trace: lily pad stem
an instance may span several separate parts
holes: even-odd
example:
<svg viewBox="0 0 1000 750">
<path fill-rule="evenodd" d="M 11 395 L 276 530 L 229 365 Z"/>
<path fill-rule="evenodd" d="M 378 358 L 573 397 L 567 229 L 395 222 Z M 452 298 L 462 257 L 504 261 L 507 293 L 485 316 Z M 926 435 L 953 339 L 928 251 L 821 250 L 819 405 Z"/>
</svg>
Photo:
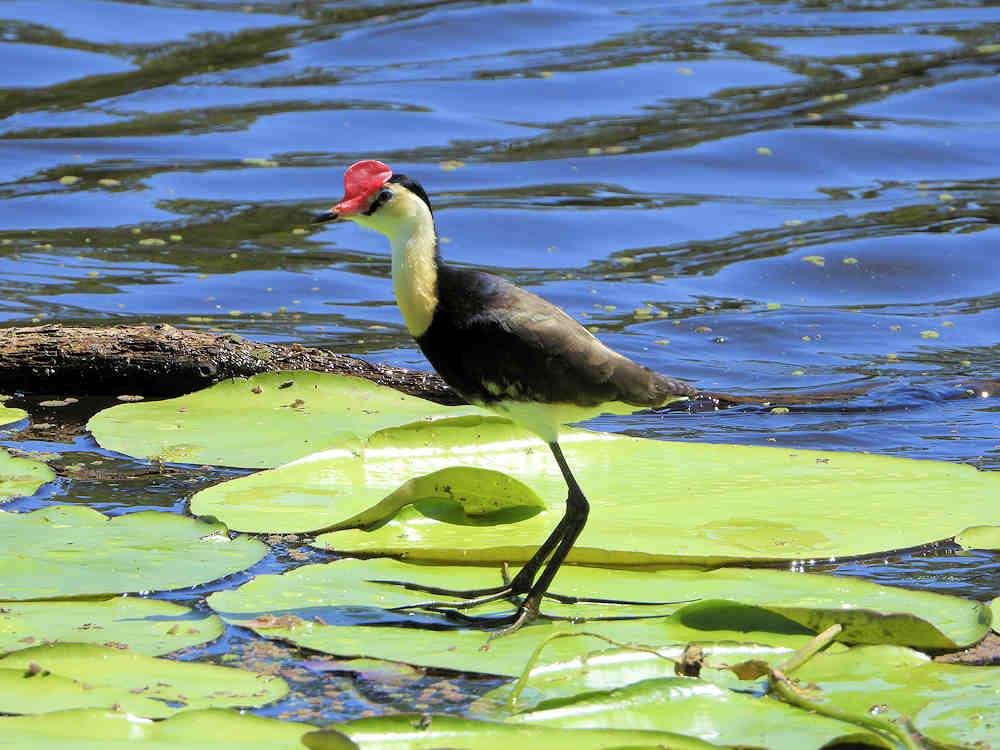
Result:
<svg viewBox="0 0 1000 750">
<path fill-rule="evenodd" d="M 785 663 L 778 667 L 782 672 L 790 674 L 809 660 L 817 653 L 828 645 L 842 632 L 843 628 L 840 624 L 834 624 L 824 630 L 795 652 Z"/>
<path fill-rule="evenodd" d="M 906 750 L 926 750 L 926 746 L 919 741 L 910 721 L 907 717 L 900 717 L 898 723 L 880 717 L 864 714 L 856 714 L 835 708 L 828 704 L 811 700 L 791 682 L 786 675 L 799 668 L 833 640 L 843 629 L 841 625 L 835 624 L 825 630 L 796 652 L 780 667 L 772 668 L 768 676 L 768 689 L 773 695 L 790 704 L 834 719 L 861 726 L 880 733 L 888 734 Z"/>
</svg>

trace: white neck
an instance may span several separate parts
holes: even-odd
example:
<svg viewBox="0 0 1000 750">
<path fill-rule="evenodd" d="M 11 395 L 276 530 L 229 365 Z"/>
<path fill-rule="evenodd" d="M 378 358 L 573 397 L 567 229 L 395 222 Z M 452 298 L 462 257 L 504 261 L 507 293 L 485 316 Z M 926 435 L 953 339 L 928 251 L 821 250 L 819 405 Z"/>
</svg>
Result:
<svg viewBox="0 0 1000 750">
<path fill-rule="evenodd" d="M 392 248 L 392 274 L 394 293 L 408 330 L 415 337 L 421 336 L 430 325 L 438 302 L 437 283 L 436 234 L 432 215 L 426 204 L 411 191 L 389 184 L 395 196 L 371 217 L 359 216 L 354 219 L 357 223 L 385 234 L 390 240 Z"/>
</svg>

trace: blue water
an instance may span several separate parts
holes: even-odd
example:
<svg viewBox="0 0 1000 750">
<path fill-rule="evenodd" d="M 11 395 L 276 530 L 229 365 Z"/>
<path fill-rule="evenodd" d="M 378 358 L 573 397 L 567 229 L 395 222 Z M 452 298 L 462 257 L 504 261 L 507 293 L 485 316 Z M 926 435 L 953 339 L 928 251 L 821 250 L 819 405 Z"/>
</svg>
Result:
<svg viewBox="0 0 1000 750">
<path fill-rule="evenodd" d="M 690 380 L 707 392 L 807 394 L 846 387 L 873 386 L 867 396 L 796 408 L 779 418 L 760 408 L 601 419 L 595 427 L 659 438 L 870 451 L 1000 468 L 1000 407 L 989 382 L 1000 377 L 1000 80 L 1000 8 L 988 3 L 640 2 L 397 3 L 14 0 L 0 5 L 0 327 L 56 322 L 84 326 L 155 322 L 238 333 L 251 339 L 300 343 L 425 368 L 393 302 L 385 239 L 347 227 L 311 227 L 308 218 L 340 199 L 343 168 L 361 158 L 378 158 L 421 181 L 431 195 L 448 260 L 497 272 L 563 306 L 620 351 L 658 370 Z M 944 549 L 841 567 L 842 573 L 987 599 L 1000 593 L 998 558 Z M 131 509 L 96 483 L 64 478 L 12 510 L 59 502 L 86 502 L 112 513 Z M 181 512 L 191 483 L 135 479 L 125 485 L 152 507 Z M 24 442 L 8 435 L 7 447 L 100 456 L 93 443 Z M 977 383 L 975 397 L 954 399 L 955 385 Z M 113 458 L 123 473 L 139 465 Z"/>
</svg>

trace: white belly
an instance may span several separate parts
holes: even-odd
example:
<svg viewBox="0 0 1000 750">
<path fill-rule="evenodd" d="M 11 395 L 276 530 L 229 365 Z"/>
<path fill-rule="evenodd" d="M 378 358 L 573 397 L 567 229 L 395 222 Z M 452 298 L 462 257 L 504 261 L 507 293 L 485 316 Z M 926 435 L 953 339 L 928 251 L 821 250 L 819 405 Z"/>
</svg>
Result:
<svg viewBox="0 0 1000 750">
<path fill-rule="evenodd" d="M 578 422 L 603 414 L 628 414 L 637 411 L 637 407 L 619 402 L 609 402 L 593 407 L 582 407 L 575 404 L 563 403 L 549 403 L 502 400 L 484 407 L 526 428 L 548 443 L 556 442 L 561 425 Z"/>
</svg>

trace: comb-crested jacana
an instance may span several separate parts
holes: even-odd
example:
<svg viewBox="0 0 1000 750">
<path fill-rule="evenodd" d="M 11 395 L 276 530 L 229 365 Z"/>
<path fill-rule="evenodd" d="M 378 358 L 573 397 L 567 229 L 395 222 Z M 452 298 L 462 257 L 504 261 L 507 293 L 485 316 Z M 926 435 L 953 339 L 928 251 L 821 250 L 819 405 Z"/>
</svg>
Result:
<svg viewBox="0 0 1000 750">
<path fill-rule="evenodd" d="M 587 521 L 589 506 L 566 461 L 557 441 L 561 425 L 606 412 L 660 407 L 669 402 L 696 394 L 696 390 L 686 383 L 659 374 L 609 349 L 562 309 L 492 274 L 446 265 L 441 257 L 430 201 L 420 184 L 377 161 L 365 160 L 350 166 L 344 176 L 345 197 L 328 212 L 315 217 L 314 222 L 348 220 L 388 236 L 392 249 L 392 277 L 395 296 L 407 327 L 431 365 L 455 391 L 473 404 L 485 407 L 529 429 L 548 444 L 568 487 L 566 513 L 542 545 L 506 586 L 460 592 L 408 584 L 412 588 L 435 594 L 457 596 L 470 600 L 452 608 L 523 594 L 516 613 L 503 618 L 474 618 L 502 628 L 498 635 L 514 631 L 538 615 L 541 599 Z M 434 602 L 423 605 L 439 607 L 444 603 Z"/>
</svg>

